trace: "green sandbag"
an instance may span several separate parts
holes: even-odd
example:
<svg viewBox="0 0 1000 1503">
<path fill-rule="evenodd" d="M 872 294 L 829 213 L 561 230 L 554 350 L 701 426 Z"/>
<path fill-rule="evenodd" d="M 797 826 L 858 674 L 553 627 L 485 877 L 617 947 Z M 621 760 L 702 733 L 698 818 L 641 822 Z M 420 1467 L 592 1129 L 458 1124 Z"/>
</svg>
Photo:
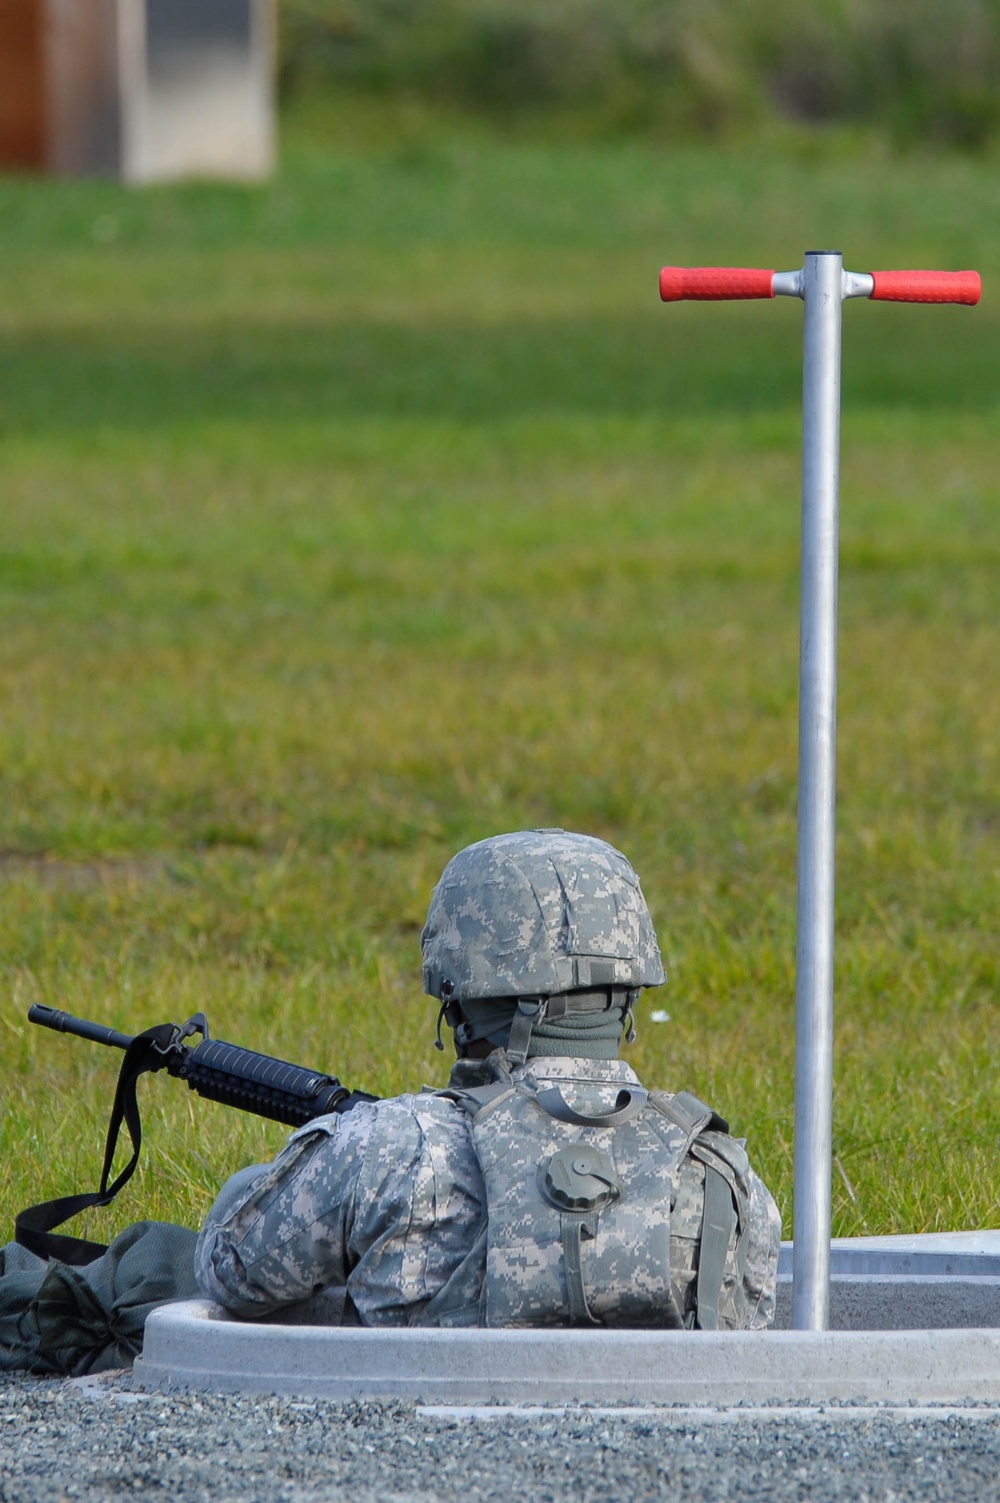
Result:
<svg viewBox="0 0 1000 1503">
<path fill-rule="evenodd" d="M 83 1267 L 72 1267 L 54 1260 L 46 1262 L 13 1242 L 0 1249 L 0 1370 L 26 1370 L 34 1374 L 78 1376 L 128 1366 L 141 1350 L 145 1318 L 158 1305 L 195 1296 L 199 1291 L 192 1271 L 196 1232 L 170 1223 L 140 1221 L 124 1230 L 98 1259 Z"/>
</svg>

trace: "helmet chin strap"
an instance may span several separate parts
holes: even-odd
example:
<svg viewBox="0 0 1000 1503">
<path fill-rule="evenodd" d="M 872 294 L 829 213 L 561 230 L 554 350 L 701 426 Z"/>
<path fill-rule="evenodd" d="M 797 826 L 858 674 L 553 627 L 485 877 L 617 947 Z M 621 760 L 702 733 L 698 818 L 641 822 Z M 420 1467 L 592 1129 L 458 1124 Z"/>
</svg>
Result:
<svg viewBox="0 0 1000 1503">
<path fill-rule="evenodd" d="M 434 1048 L 442 1052 L 446 1049 L 441 1036 L 442 1022 L 446 1022 L 454 1030 L 456 1041 L 461 1045 L 472 1041 L 469 1039 L 460 1038 L 460 1030 L 469 1028 L 470 1025 L 461 1022 L 461 1010 L 459 1004 L 450 1000 L 443 1000 L 441 1004 L 437 1019 Z"/>
<path fill-rule="evenodd" d="M 508 1055 L 515 1056 L 514 1063 L 525 1063 L 533 1027 L 545 1017 L 551 999 L 540 997 L 519 1000 L 511 1022 L 508 1041 L 504 1046 Z M 495 1033 L 499 1023 L 494 1016 L 474 1022 L 465 1017 L 459 1004 L 443 1004 L 439 1013 L 436 1047 L 444 1049 L 440 1041 L 440 1027 L 442 1019 L 452 1027 L 459 1056 L 464 1057 L 469 1046 Z"/>
<path fill-rule="evenodd" d="M 526 1062 L 532 1031 L 536 1024 L 544 1021 L 549 1005 L 549 999 L 545 997 L 520 999 L 510 1029 L 506 1050 L 508 1058 L 513 1065 L 522 1065 Z"/>
</svg>

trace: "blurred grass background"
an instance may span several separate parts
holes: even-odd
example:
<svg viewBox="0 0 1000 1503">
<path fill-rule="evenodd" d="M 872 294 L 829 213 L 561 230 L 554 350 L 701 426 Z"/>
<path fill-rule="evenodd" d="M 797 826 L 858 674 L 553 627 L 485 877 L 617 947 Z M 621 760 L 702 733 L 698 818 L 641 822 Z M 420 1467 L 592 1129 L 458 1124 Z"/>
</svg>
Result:
<svg viewBox="0 0 1000 1503">
<path fill-rule="evenodd" d="M 327 95 L 331 86 L 384 101 L 430 101 L 523 130 L 551 126 L 585 137 L 638 134 L 665 137 L 740 134 L 789 122 L 874 128 L 901 144 L 932 142 L 979 150 L 995 136 L 1000 122 L 1000 0 L 813 0 L 808 6 L 790 0 L 549 0 L 279 0 L 281 19 L 280 77 L 285 98 Z"/>
<path fill-rule="evenodd" d="M 808 245 L 841 245 L 849 266 L 979 266 L 988 292 L 978 310 L 848 304 L 845 319 L 835 1230 L 842 1234 L 997 1224 L 995 1026 L 998 980 L 998 317 L 990 291 L 998 259 L 1000 180 L 988 132 L 969 153 L 929 134 L 903 151 L 889 126 L 782 124 L 699 140 L 697 122 L 579 131 L 571 111 L 472 109 L 387 75 L 329 85 L 339 41 L 295 83 L 295 29 L 286 31 L 287 110 L 282 171 L 260 190 L 0 180 L 0 835 L 4 1217 L 39 1197 L 95 1186 L 118 1055 L 24 1025 L 35 999 L 132 1030 L 205 1007 L 216 1033 L 385 1093 L 443 1079 L 430 1002 L 420 997 L 418 939 L 433 881 L 455 848 L 503 829 L 556 823 L 611 838 L 640 869 L 672 978 L 647 1000 L 631 1059 L 649 1083 L 694 1089 L 733 1119 L 791 1223 L 800 306 L 660 306 L 655 276 L 662 261 L 797 266 Z M 147 1135 L 143 1170 L 115 1213 L 89 1219 L 96 1236 L 145 1214 L 197 1223 L 226 1173 L 277 1148 L 284 1130 L 199 1101 L 175 1081 L 144 1082 Z M 298 7 L 303 37 L 333 12 Z"/>
</svg>

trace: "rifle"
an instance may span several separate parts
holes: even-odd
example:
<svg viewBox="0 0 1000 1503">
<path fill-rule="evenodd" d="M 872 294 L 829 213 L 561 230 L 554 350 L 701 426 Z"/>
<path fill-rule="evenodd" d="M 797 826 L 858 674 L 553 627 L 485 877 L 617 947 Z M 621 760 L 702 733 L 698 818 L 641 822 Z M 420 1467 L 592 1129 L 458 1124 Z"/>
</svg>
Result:
<svg viewBox="0 0 1000 1503">
<path fill-rule="evenodd" d="M 27 1208 L 16 1217 L 15 1241 L 44 1259 L 53 1258 L 82 1267 L 107 1251 L 104 1245 L 65 1235 L 53 1235 L 53 1229 L 88 1207 L 108 1205 L 132 1176 L 138 1163 L 141 1145 L 141 1124 L 136 1096 L 136 1083 L 140 1074 L 164 1070 L 204 1097 L 296 1128 L 326 1113 L 345 1113 L 360 1103 L 379 1099 L 362 1091 L 351 1091 L 334 1077 L 210 1037 L 207 1018 L 199 1011 L 182 1024 L 160 1024 L 133 1036 L 36 1003 L 28 1011 L 28 1021 L 124 1051 L 107 1135 L 101 1183 L 97 1193 L 62 1197 Z M 131 1159 L 112 1184 L 108 1185 L 122 1122 L 128 1130 L 133 1150 Z M 200 1034 L 197 1045 L 184 1042 Z"/>
</svg>

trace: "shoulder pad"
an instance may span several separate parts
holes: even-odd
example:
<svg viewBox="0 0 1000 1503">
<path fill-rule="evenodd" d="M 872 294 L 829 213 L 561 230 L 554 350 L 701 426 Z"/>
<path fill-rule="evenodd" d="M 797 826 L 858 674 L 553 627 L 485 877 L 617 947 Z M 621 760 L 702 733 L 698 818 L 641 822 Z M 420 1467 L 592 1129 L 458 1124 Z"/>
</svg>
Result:
<svg viewBox="0 0 1000 1503">
<path fill-rule="evenodd" d="M 729 1123 L 691 1092 L 682 1091 L 675 1094 L 660 1092 L 650 1092 L 648 1100 L 653 1106 L 688 1133 L 702 1132 L 710 1130 L 728 1134 Z"/>
</svg>

